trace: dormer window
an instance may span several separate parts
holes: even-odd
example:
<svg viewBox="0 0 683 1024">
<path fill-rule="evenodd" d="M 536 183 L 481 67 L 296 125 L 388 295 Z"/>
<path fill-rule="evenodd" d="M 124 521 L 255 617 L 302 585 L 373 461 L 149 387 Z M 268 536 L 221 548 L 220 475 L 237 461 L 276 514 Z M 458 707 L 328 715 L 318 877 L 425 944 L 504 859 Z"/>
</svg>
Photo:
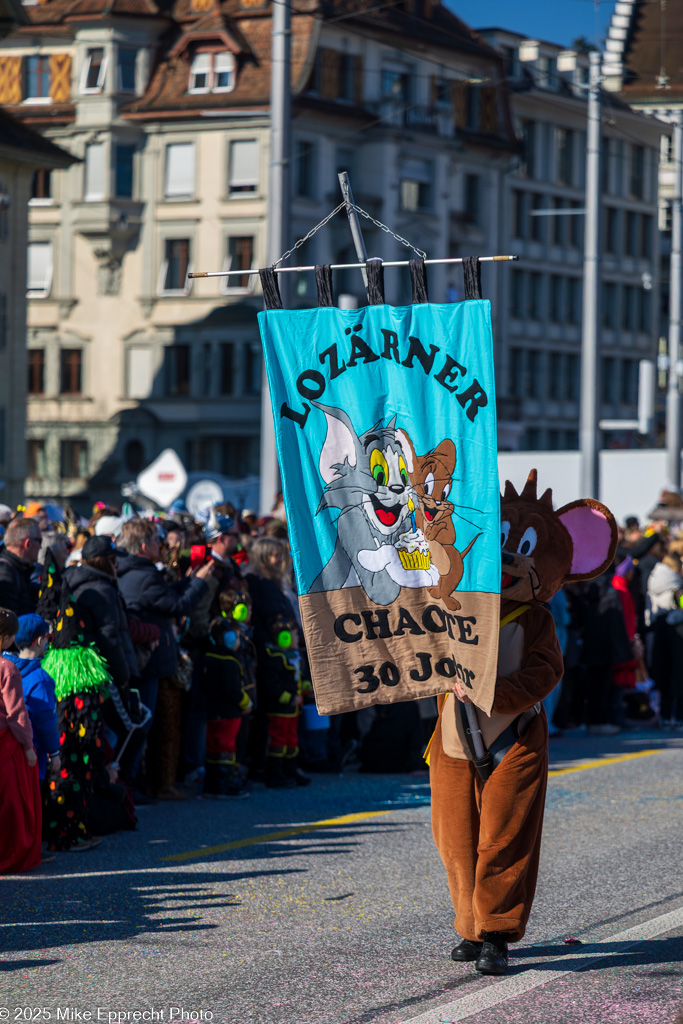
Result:
<svg viewBox="0 0 683 1024">
<path fill-rule="evenodd" d="M 200 52 L 194 56 L 190 70 L 189 93 L 198 94 L 213 92 L 231 92 L 235 86 L 235 60 L 234 55 L 226 51 L 218 52 Z"/>
<path fill-rule="evenodd" d="M 94 47 L 87 50 L 81 74 L 81 82 L 80 89 L 81 93 L 98 93 L 102 91 L 105 83 L 106 67 L 106 60 L 103 47 Z"/>
</svg>

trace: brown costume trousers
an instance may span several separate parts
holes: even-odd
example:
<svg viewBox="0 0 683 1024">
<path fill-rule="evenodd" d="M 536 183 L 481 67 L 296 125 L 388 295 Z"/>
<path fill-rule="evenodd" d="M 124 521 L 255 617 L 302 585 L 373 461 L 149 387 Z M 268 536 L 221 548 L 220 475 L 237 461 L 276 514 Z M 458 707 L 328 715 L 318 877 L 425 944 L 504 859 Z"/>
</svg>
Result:
<svg viewBox="0 0 683 1024">
<path fill-rule="evenodd" d="M 430 753 L 430 779 L 432 791 L 432 823 L 434 839 L 445 867 L 455 914 L 455 927 L 463 938 L 478 942 L 486 932 L 506 933 L 509 941 L 518 941 L 523 937 L 534 897 L 538 871 L 548 766 L 548 737 L 546 716 L 543 709 L 529 727 L 524 737 L 513 746 L 484 785 L 470 761 L 451 758 L 444 753 L 441 740 L 441 719 L 437 725 Z"/>
</svg>

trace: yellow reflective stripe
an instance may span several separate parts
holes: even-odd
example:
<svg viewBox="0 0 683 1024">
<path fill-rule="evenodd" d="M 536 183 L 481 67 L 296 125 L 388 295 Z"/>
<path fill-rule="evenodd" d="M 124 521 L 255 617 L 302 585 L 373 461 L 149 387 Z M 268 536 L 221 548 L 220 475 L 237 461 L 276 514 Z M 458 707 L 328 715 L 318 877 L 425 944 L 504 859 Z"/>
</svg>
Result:
<svg viewBox="0 0 683 1024">
<path fill-rule="evenodd" d="M 500 629 L 512 621 L 519 617 L 532 606 L 529 604 L 524 604 L 506 615 L 500 622 Z"/>
</svg>

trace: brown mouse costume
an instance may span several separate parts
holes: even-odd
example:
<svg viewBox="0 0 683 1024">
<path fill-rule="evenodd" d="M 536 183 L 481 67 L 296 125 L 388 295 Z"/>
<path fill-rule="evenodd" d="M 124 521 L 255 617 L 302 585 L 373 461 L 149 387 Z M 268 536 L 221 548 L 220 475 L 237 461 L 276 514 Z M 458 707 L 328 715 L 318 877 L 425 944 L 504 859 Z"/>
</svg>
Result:
<svg viewBox="0 0 683 1024">
<path fill-rule="evenodd" d="M 614 557 L 618 535 L 614 518 L 605 506 L 590 499 L 575 501 L 554 512 L 550 489 L 537 498 L 537 470 L 532 470 L 521 495 L 507 482 L 501 508 L 501 535 L 503 555 L 500 644 L 495 696 L 490 716 L 476 710 L 484 744 L 494 756 L 491 774 L 484 783 L 476 769 L 463 704 L 451 693 L 439 699 L 440 717 L 429 749 L 433 834 L 447 873 L 455 914 L 455 926 L 464 939 L 451 953 L 454 960 L 475 960 L 480 973 L 501 974 L 507 970 L 507 942 L 523 938 L 535 891 L 539 859 L 548 763 L 546 718 L 541 702 L 562 677 L 563 663 L 552 617 L 545 604 L 567 581 L 590 579 L 604 572 Z"/>
</svg>

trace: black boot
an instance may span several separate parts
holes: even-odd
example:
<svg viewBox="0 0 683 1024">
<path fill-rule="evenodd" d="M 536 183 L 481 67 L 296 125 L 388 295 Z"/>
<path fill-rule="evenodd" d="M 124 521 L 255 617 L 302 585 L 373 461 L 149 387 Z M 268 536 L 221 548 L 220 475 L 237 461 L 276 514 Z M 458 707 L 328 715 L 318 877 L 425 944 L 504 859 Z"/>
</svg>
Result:
<svg viewBox="0 0 683 1024">
<path fill-rule="evenodd" d="M 483 943 L 481 942 L 464 939 L 451 951 L 451 960 L 458 962 L 470 962 L 478 959 L 482 951 Z"/>
<path fill-rule="evenodd" d="M 284 758 L 283 770 L 286 778 L 294 782 L 297 787 L 304 787 L 310 785 L 312 779 L 307 775 L 298 767 L 297 762 L 293 759 Z"/>
<path fill-rule="evenodd" d="M 283 767 L 283 758 L 270 755 L 266 758 L 265 780 L 265 784 L 267 788 L 284 789 L 291 789 L 295 788 L 297 784 L 293 778 L 291 779 L 286 776 Z"/>
<path fill-rule="evenodd" d="M 504 934 L 496 933 L 486 933 L 481 951 L 476 961 L 476 970 L 480 973 L 488 975 L 502 975 L 508 972 L 508 945 Z"/>
</svg>

